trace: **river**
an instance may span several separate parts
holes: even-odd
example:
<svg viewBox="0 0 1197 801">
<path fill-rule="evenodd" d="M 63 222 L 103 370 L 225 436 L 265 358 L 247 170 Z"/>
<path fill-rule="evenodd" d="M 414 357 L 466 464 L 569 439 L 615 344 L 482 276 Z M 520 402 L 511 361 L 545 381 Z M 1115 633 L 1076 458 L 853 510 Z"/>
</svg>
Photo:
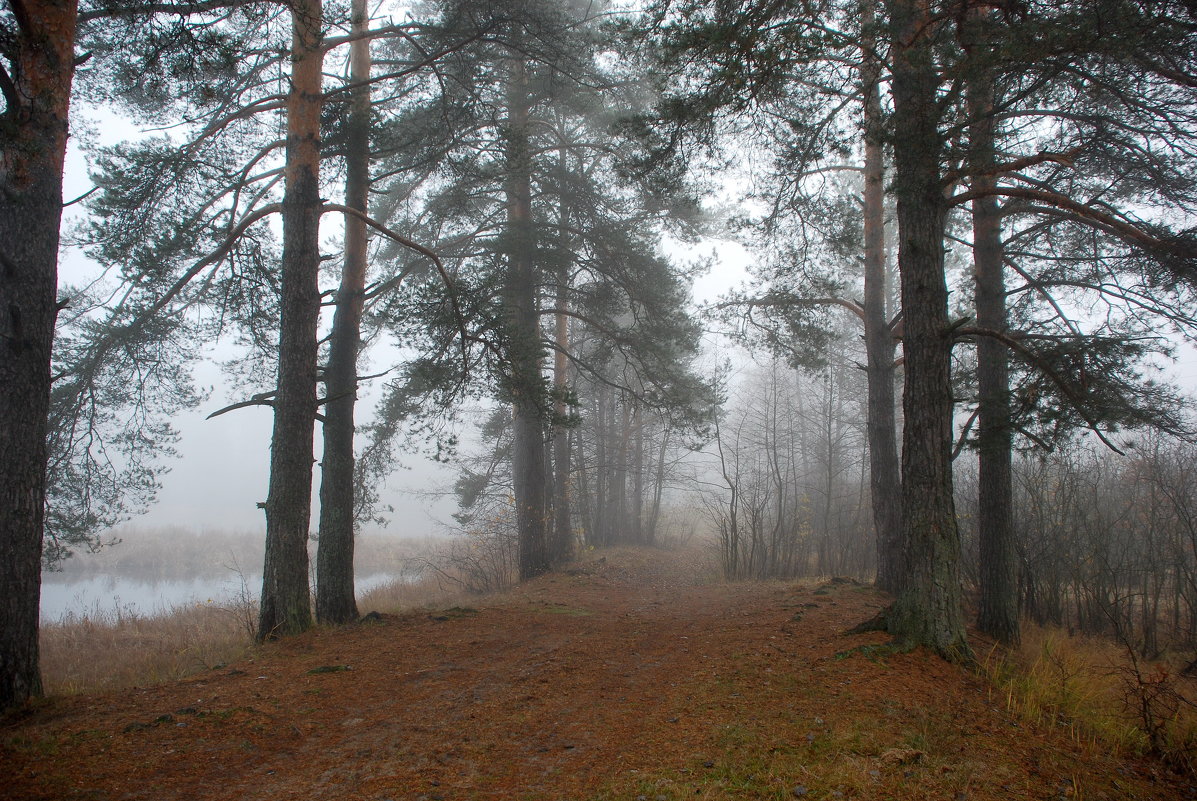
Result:
<svg viewBox="0 0 1197 801">
<path fill-rule="evenodd" d="M 95 618 L 113 618 L 119 615 L 151 616 L 164 614 L 179 606 L 200 605 L 220 606 L 240 603 L 243 598 L 257 600 L 261 587 L 261 574 L 242 576 L 232 572 L 226 576 L 211 576 L 182 580 L 139 580 L 123 576 L 99 575 L 72 577 L 56 574 L 43 575 L 41 598 L 41 619 L 45 622 L 57 622 L 86 615 Z M 358 595 L 399 577 L 395 574 L 378 573 L 356 577 L 355 585 Z"/>
</svg>

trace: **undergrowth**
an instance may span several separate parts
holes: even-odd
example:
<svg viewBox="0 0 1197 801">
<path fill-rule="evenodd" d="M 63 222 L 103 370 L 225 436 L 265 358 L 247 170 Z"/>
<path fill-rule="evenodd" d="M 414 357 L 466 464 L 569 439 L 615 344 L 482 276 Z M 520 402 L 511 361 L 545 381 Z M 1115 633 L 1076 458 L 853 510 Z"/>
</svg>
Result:
<svg viewBox="0 0 1197 801">
<path fill-rule="evenodd" d="M 1007 709 L 1023 719 L 1040 726 L 1066 728 L 1074 739 L 1108 749 L 1122 755 L 1153 755 L 1176 770 L 1192 775 L 1197 772 L 1197 681 L 1182 675 L 1178 665 L 1170 661 L 1146 662 L 1133 649 L 1110 639 L 1071 636 L 1061 630 L 1026 625 L 1020 647 L 1007 653 L 995 647 L 981 662 L 981 668 L 1001 695 Z"/>
</svg>

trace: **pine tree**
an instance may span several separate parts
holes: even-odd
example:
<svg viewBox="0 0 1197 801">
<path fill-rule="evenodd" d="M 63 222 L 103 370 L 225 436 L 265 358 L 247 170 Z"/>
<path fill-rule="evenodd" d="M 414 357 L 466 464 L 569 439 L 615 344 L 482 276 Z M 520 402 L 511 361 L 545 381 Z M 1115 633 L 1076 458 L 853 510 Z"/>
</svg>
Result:
<svg viewBox="0 0 1197 801">
<path fill-rule="evenodd" d="M 329 339 L 329 351 L 322 375 L 325 395 L 321 473 L 315 609 L 317 620 L 322 623 L 346 623 L 358 618 L 353 577 L 355 514 L 354 410 L 358 387 L 358 358 L 368 267 L 367 223 L 363 217 L 345 215 L 343 267 Z M 369 212 L 371 93 L 371 41 L 365 36 L 369 23 L 365 0 L 354 0 L 351 34 L 363 37 L 350 44 L 350 106 L 345 135 L 346 188 L 345 205 L 365 215 Z"/>
<path fill-rule="evenodd" d="M 403 164 L 439 164 L 424 179 L 422 202 L 411 216 L 440 241 L 434 246 L 451 266 L 478 355 L 488 366 L 486 390 L 513 408 L 512 477 L 519 535 L 521 578 L 535 576 L 568 551 L 569 528 L 559 488 L 571 472 L 561 443 L 567 391 L 555 390 L 548 379 L 548 351 L 563 342 L 555 333 L 570 320 L 586 324 L 623 348 L 652 313 L 657 331 L 666 332 L 680 297 L 669 269 L 651 253 L 656 244 L 650 230 L 667 219 L 670 208 L 653 207 L 617 174 L 618 151 L 608 129 L 620 104 L 628 101 L 635 82 L 606 74 L 595 61 L 599 31 L 584 7 L 490 5 L 493 20 L 486 45 L 459 53 L 445 65 L 447 90 L 414 106 L 401 125 L 405 131 L 426 131 L 425 145 L 397 155 L 390 168 L 400 173 Z M 415 319 L 430 342 L 444 342 L 444 326 L 454 319 L 416 310 L 431 297 L 425 285 L 408 286 L 409 305 L 380 311 L 405 326 Z M 558 350 L 582 374 L 591 368 L 579 361 L 575 340 Z M 660 353 L 678 346 L 679 334 L 671 333 L 656 346 Z M 446 26 L 458 20 L 452 4 L 446 10 Z M 422 385 L 430 367 L 425 363 L 415 371 Z M 407 411 L 409 404 L 396 401 L 395 408 Z"/>
<path fill-rule="evenodd" d="M 50 363 L 57 304 L 57 262 L 62 200 L 62 179 L 68 129 L 68 112 L 75 61 L 76 4 L 72 0 L 8 3 L 0 20 L 4 35 L 0 53 L 4 61 L 0 77 L 4 124 L 0 132 L 0 323 L 0 593 L 0 710 L 6 710 L 42 693 L 38 659 L 38 626 L 46 461 L 45 437 L 51 385 Z"/>
<path fill-rule="evenodd" d="M 1161 145 L 1190 118 L 1192 101 L 1170 76 L 1152 72 L 1151 61 L 1187 58 L 1184 15 L 1093 1 L 1020 15 L 975 9 L 958 27 L 967 103 L 962 116 L 968 131 L 964 171 L 970 190 L 952 202 L 972 201 L 977 317 L 978 396 L 981 577 L 980 628 L 1006 642 L 1018 641 L 1018 577 L 1011 507 L 1011 446 L 1016 431 L 1042 446 L 1079 425 L 1102 431 L 1121 424 L 1153 424 L 1177 429 L 1176 404 L 1162 388 L 1143 384 L 1136 374 L 1141 358 L 1152 349 L 1150 329 L 1165 321 L 1186 326 L 1169 294 L 1148 289 L 1151 261 L 1183 262 L 1183 244 L 1124 214 L 1127 206 L 1193 208 L 1192 181 L 1184 177 L 1183 158 L 1156 157 L 1140 143 L 1153 130 Z M 1094 301 L 1109 305 L 1104 324 L 1069 317 L 1063 308 L 1090 306 Z M 1021 392 L 1034 392 L 1034 400 L 1012 398 L 1007 362 L 1012 359 Z M 1109 246 L 1111 234 L 1133 243 L 1119 258 Z M 1009 292 L 1004 273 L 1009 267 L 1026 283 Z M 1007 298 L 1014 297 L 1014 325 L 1008 324 Z M 1003 239 L 1003 220 L 1011 230 Z M 1142 182 L 1150 174 L 1155 186 Z"/>
</svg>

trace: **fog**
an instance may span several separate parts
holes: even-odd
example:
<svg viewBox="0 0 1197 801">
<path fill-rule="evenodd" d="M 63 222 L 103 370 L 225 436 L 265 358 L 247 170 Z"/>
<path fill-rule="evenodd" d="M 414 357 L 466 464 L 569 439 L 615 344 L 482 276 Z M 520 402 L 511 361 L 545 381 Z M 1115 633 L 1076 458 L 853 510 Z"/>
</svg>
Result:
<svg viewBox="0 0 1197 801">
<path fill-rule="evenodd" d="M 219 365 L 236 354 L 227 344 L 217 343 L 194 369 L 196 385 L 207 390 L 208 400 L 171 421 L 181 437 L 175 446 L 178 456 L 164 460 L 170 471 L 162 476 L 157 502 L 132 521 L 140 529 L 181 528 L 197 531 L 251 532 L 264 535 L 266 518 L 258 504 L 266 500 L 272 411 L 264 407 L 246 407 L 208 420 L 210 413 L 243 399 Z M 371 535 L 398 538 L 421 538 L 445 534 L 456 505 L 451 490 L 456 467 L 416 454 L 404 454 L 380 494 L 380 504 L 394 508 L 388 526 L 368 530 Z M 693 289 L 695 303 L 710 302 L 747 280 L 751 254 L 736 241 L 708 239 L 694 245 L 666 239 L 665 246 L 671 258 L 687 262 L 709 262 L 712 268 L 696 277 Z M 106 109 L 83 108 L 76 115 L 89 119 L 90 141 L 107 145 L 144 136 L 135 126 Z M 92 189 L 87 161 L 76 139 L 68 151 L 64 195 L 77 198 Z M 76 283 L 95 278 L 98 269 L 79 249 L 63 248 L 60 266 L 61 283 Z M 360 425 L 371 420 L 380 385 L 375 382 L 362 385 L 357 416 Z M 368 352 L 363 363 L 366 373 L 387 368 L 391 349 L 385 342 Z M 64 231 L 84 217 L 83 206 L 69 206 L 64 217 Z M 726 347 L 722 339 L 708 335 L 705 347 L 716 355 Z M 468 415 L 457 433 L 466 445 L 472 440 Z M 319 470 L 315 472 L 313 490 L 313 522 L 318 511 Z M 321 453 L 320 429 L 317 425 L 313 454 Z M 329 215 L 331 229 L 338 227 L 339 215 Z M 84 552 L 74 558 L 85 561 L 92 557 Z"/>
</svg>

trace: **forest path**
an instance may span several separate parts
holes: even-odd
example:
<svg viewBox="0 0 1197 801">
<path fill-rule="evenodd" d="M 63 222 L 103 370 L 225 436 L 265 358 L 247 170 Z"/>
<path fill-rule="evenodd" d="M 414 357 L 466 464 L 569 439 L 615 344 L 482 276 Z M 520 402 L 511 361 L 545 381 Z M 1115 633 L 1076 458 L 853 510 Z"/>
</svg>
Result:
<svg viewBox="0 0 1197 801">
<path fill-rule="evenodd" d="M 1192 797 L 1193 790 L 1147 764 L 1117 761 L 1057 730 L 1036 730 L 1015 721 L 978 677 L 923 653 L 885 654 L 868 649 L 884 641 L 879 634 L 846 636 L 844 629 L 876 613 L 885 599 L 856 583 L 725 583 L 711 580 L 709 563 L 699 553 L 619 548 L 485 601 L 479 607 L 404 614 L 339 630 L 320 630 L 262 648 L 252 658 L 179 682 L 117 694 L 57 698 L 0 726 L 0 799 L 263 799 L 343 799 L 453 801 L 457 799 L 720 798 L 897 799 L 1159 799 Z"/>
</svg>

